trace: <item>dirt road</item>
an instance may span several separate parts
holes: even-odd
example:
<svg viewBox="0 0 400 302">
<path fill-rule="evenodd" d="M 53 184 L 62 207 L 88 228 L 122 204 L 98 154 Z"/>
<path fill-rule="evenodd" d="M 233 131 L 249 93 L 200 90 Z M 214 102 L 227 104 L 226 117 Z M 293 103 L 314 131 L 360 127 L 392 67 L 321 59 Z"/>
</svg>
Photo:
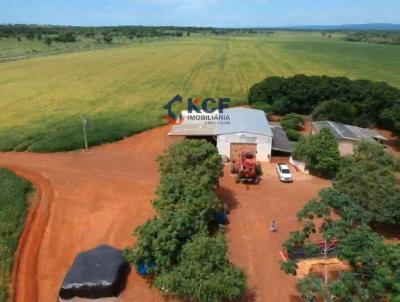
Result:
<svg viewBox="0 0 400 302">
<path fill-rule="evenodd" d="M 228 227 L 229 251 L 231 259 L 235 264 L 244 269 L 247 274 L 250 291 L 251 301 L 264 302 L 281 302 L 297 301 L 296 279 L 280 271 L 279 262 L 281 258 L 280 253 L 283 243 L 288 237 L 290 232 L 298 228 L 295 215 L 300 208 L 310 199 L 317 196 L 318 190 L 329 185 L 327 181 L 293 171 L 294 177 L 294 183 L 281 183 L 278 179 L 274 164 L 265 164 L 263 168 L 263 178 L 259 185 L 250 185 L 236 184 L 233 177 L 229 173 L 228 166 L 225 170 L 226 177 L 222 178 L 219 194 L 228 204 L 233 209 L 229 215 L 230 223 Z M 276 221 L 279 231 L 271 234 L 269 227 L 272 220 Z"/>
<path fill-rule="evenodd" d="M 43 302 L 56 301 L 59 288 L 66 273 L 77 253 L 104 243 L 121 248 L 134 244 L 133 230 L 155 214 L 151 204 L 158 181 L 156 157 L 164 151 L 172 141 L 167 137 L 168 127 L 162 127 L 133 136 L 120 142 L 94 148 L 89 151 L 47 154 L 17 153 L 0 153 L 0 166 L 9 168 L 32 181 L 39 188 L 41 201 L 34 216 L 27 226 L 21 248 L 15 285 L 17 302 Z M 285 276 L 279 269 L 279 252 L 282 242 L 296 226 L 294 213 L 322 187 L 329 183 L 310 176 L 295 175 L 296 181 L 292 184 L 279 184 L 272 166 L 268 166 L 260 186 L 251 186 L 248 191 L 245 186 L 235 184 L 228 170 L 221 182 L 220 194 L 232 207 L 228 232 L 230 255 L 234 263 L 246 270 L 255 301 L 289 301 L 290 295 L 295 293 L 294 278 Z M 149 302 L 165 300 L 147 282 L 133 271 L 130 275 L 126 289 L 117 301 Z M 278 222 L 279 232 L 275 234 L 268 233 L 267 226 L 273 218 Z"/>
<path fill-rule="evenodd" d="M 131 235 L 133 230 L 155 214 L 151 204 L 158 181 L 156 157 L 161 154 L 171 141 L 167 136 L 168 128 L 162 127 L 132 137 L 116 143 L 94 148 L 87 152 L 74 152 L 49 154 L 11 153 L 0 154 L 0 167 L 7 167 L 30 180 L 46 191 L 53 191 L 53 195 L 45 198 L 46 209 L 40 212 L 47 216 L 28 224 L 36 228 L 29 233 L 28 242 L 22 250 L 17 275 L 16 302 L 43 302 L 56 301 L 61 283 L 76 254 L 102 243 L 107 243 L 117 247 L 123 248 L 134 243 L 134 239 Z M 163 301 L 157 291 L 150 289 L 146 281 L 135 274 L 131 274 L 126 291 L 122 294 L 121 301 Z M 48 183 L 45 187 L 39 180 Z"/>
</svg>

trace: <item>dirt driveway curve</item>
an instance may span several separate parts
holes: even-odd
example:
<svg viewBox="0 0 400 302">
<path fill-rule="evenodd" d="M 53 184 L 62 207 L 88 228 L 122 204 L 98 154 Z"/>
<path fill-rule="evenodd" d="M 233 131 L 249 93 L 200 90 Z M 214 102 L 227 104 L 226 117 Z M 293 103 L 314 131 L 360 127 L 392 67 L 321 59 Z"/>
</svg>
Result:
<svg viewBox="0 0 400 302">
<path fill-rule="evenodd" d="M 93 148 L 87 152 L 74 152 L 45 154 L 21 153 L 0 153 L 0 167 L 5 167 L 30 180 L 38 187 L 41 200 L 24 233 L 21 247 L 15 286 L 15 302 L 43 302 L 56 301 L 59 288 L 63 278 L 77 253 L 106 242 L 121 249 L 135 242 L 131 234 L 133 230 L 155 214 L 151 204 L 158 181 L 157 164 L 155 160 L 171 143 L 171 139 L 167 137 L 168 127 L 161 127 L 134 136 L 119 142 Z M 227 172 L 222 180 L 220 194 L 232 207 L 228 232 L 230 255 L 233 262 L 245 269 L 248 275 L 250 288 L 254 293 L 248 300 L 264 302 L 289 301 L 290 295 L 294 293 L 294 279 L 286 276 L 279 271 L 279 249 L 288 232 L 296 227 L 294 214 L 301 205 L 314 195 L 322 187 L 328 183 L 311 177 L 305 178 L 287 186 L 278 182 L 272 170 L 267 167 L 266 173 L 259 187 L 250 187 L 248 191 L 245 186 L 235 184 L 233 179 Z M 127 288 L 117 300 L 125 302 L 130 301 L 147 302 L 164 301 L 157 291 L 151 288 L 147 282 L 132 271 L 128 281 Z M 267 233 L 266 227 L 271 219 L 276 219 L 281 231 L 276 234 Z"/>
</svg>

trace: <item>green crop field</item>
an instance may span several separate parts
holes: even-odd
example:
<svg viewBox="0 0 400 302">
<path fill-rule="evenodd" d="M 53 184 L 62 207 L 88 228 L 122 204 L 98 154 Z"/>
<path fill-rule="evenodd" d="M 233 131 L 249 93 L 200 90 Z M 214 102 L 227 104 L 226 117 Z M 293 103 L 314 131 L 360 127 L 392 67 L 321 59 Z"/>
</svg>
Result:
<svg viewBox="0 0 400 302">
<path fill-rule="evenodd" d="M 356 79 L 361 78 L 387 82 L 400 88 L 400 48 L 396 46 L 346 42 L 336 35 L 331 39 L 318 33 L 277 32 L 269 36 L 264 35 L 243 37 L 226 36 L 212 37 L 186 37 L 174 40 L 130 45 L 116 48 L 38 57 L 16 61 L 0 63 L 0 150 L 16 150 L 48 151 L 77 149 L 83 147 L 81 116 L 87 116 L 89 121 L 88 135 L 90 144 L 112 141 L 162 123 L 163 105 L 177 94 L 187 97 L 193 96 L 212 97 L 230 97 L 234 103 L 247 102 L 247 91 L 251 85 L 267 76 L 275 75 L 288 76 L 300 73 L 321 75 L 346 76 Z"/>
<path fill-rule="evenodd" d="M 7 301 L 9 283 L 11 276 L 11 272 L 14 260 L 14 254 L 17 248 L 19 237 L 23 230 L 26 215 L 28 211 L 28 205 L 26 201 L 26 195 L 30 189 L 30 183 L 27 181 L 19 178 L 8 170 L 0 169 L 0 257 L 0 301 Z"/>
</svg>

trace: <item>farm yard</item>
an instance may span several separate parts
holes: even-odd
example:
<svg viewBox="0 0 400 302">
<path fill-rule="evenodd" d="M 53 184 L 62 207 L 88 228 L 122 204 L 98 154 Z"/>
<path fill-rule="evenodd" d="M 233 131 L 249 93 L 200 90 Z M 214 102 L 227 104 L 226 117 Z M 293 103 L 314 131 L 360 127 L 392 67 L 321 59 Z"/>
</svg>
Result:
<svg viewBox="0 0 400 302">
<path fill-rule="evenodd" d="M 0 112 L 0 150 L 61 151 L 82 148 L 81 117 L 86 116 L 89 121 L 88 137 L 90 145 L 113 141 L 161 124 L 164 104 L 177 94 L 187 97 L 199 96 L 230 97 L 233 104 L 246 103 L 249 86 L 267 76 L 274 75 L 288 76 L 300 73 L 318 75 L 347 76 L 354 79 L 365 78 L 378 81 L 385 81 L 394 86 L 400 87 L 400 53 L 395 46 L 363 43 L 346 42 L 335 36 L 331 39 L 324 37 L 319 33 L 277 32 L 269 36 L 258 36 L 186 37 L 179 40 L 137 44 L 116 48 L 65 54 L 0 63 Z"/>
<path fill-rule="evenodd" d="M 119 248 L 124 248 L 134 243 L 135 238 L 131 236 L 132 230 L 155 214 L 151 204 L 158 180 L 156 157 L 162 154 L 172 141 L 166 135 L 169 130 L 167 126 L 144 132 L 119 142 L 91 149 L 89 152 L 77 152 L 46 154 L 22 153 L 8 153 L 0 154 L 0 165 L 14 170 L 32 181 L 43 192 L 42 208 L 37 209 L 47 218 L 36 220 L 31 227 L 42 232 L 33 237 L 22 255 L 19 270 L 25 272 L 17 276 L 17 290 L 16 301 L 55 301 L 63 278 L 75 255 L 81 251 L 103 243 L 110 244 Z M 228 205 L 231 212 L 227 233 L 230 257 L 234 264 L 243 269 L 248 276 L 249 290 L 247 301 L 292 301 L 296 294 L 295 281 L 279 270 L 280 252 L 283 241 L 297 224 L 294 214 L 306 201 L 314 196 L 320 189 L 329 185 L 329 181 L 322 180 L 315 177 L 294 173 L 296 182 L 290 185 L 282 183 L 277 178 L 274 165 L 265 163 L 263 179 L 258 186 L 237 185 L 230 174 L 227 165 L 218 194 Z M 126 289 L 117 301 L 165 301 L 147 282 L 132 271 Z M 276 234 L 271 234 L 268 229 L 271 219 L 277 219 L 279 230 Z"/>
</svg>

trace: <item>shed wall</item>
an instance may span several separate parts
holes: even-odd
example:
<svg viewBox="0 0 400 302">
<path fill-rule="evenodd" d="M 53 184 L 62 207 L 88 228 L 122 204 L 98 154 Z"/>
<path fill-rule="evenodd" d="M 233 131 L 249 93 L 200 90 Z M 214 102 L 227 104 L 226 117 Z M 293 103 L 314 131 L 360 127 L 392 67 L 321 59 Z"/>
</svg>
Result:
<svg viewBox="0 0 400 302">
<path fill-rule="evenodd" d="M 358 142 L 352 140 L 340 139 L 342 140 L 338 140 L 339 147 L 339 151 L 341 156 L 349 155 L 353 155 L 354 152 L 353 151 L 354 147 Z"/>
<path fill-rule="evenodd" d="M 249 144 L 253 143 L 257 144 L 257 160 L 263 162 L 269 162 L 271 158 L 272 137 L 248 133 L 235 133 L 231 134 L 218 135 L 217 139 L 217 147 L 220 155 L 230 157 L 230 151 L 231 143 L 244 143 Z"/>
</svg>

